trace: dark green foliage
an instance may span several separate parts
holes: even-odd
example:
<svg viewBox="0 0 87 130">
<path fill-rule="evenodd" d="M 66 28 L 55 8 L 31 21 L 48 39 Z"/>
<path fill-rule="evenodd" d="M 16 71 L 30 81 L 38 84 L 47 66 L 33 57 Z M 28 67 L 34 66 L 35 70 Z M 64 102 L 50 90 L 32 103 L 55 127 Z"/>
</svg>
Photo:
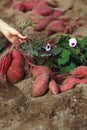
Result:
<svg viewBox="0 0 87 130">
<path fill-rule="evenodd" d="M 83 37 L 85 38 L 79 40 L 78 38 L 77 41 L 77 45 L 74 47 L 70 47 L 69 44 L 69 40 L 71 37 L 70 35 L 66 34 L 58 34 L 54 35 L 49 37 L 50 38 L 42 39 L 33 43 L 32 44 L 32 48 L 30 52 L 33 56 L 33 58 L 32 59 L 35 64 L 40 65 L 44 65 L 49 67 L 53 70 L 56 70 L 60 72 L 61 73 L 66 73 L 81 65 L 87 65 L 87 37 Z M 51 47 L 49 51 L 46 51 L 46 45 L 53 39 L 55 39 L 53 43 L 51 43 Z M 29 43 L 25 43 L 27 44 L 25 45 L 24 46 L 25 42 L 22 47 L 23 50 L 24 48 L 24 51 L 29 51 L 30 47 L 29 48 Z"/>
</svg>

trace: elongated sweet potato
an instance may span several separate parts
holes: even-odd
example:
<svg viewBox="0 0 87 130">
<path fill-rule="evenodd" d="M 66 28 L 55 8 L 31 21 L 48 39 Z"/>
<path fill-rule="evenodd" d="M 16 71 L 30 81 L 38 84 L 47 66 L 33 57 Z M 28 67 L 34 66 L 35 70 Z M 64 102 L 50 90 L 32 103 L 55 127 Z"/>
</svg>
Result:
<svg viewBox="0 0 87 130">
<path fill-rule="evenodd" d="M 57 17 L 57 18 L 63 15 L 63 12 L 59 10 L 54 10 L 52 14 L 52 16 Z"/>
<path fill-rule="evenodd" d="M 54 10 L 54 9 L 48 6 L 35 6 L 32 11 L 32 13 L 37 15 L 38 14 L 43 16 L 47 16 L 51 14 Z"/>
<path fill-rule="evenodd" d="M 56 20 L 54 21 L 53 21 L 47 26 L 46 31 L 47 36 L 51 35 L 55 33 L 63 33 L 65 30 L 65 23 L 61 20 Z"/>
<path fill-rule="evenodd" d="M 42 18 L 38 25 L 35 26 L 34 30 L 37 31 L 41 31 L 45 29 L 49 23 L 55 20 L 57 20 L 57 17 L 52 16 L 48 16 L 43 18 Z"/>
<path fill-rule="evenodd" d="M 80 79 L 80 84 L 87 84 L 87 78 L 83 79 Z"/>
<path fill-rule="evenodd" d="M 25 12 L 26 11 L 25 7 L 22 2 L 16 2 L 18 3 L 13 3 L 12 8 L 20 11 Z"/>
<path fill-rule="evenodd" d="M 23 1 L 23 4 L 26 10 L 26 11 L 31 10 L 35 7 L 33 6 L 36 6 L 38 2 L 34 2 L 26 0 L 27 1 Z"/>
<path fill-rule="evenodd" d="M 74 70 L 70 72 L 71 75 L 76 76 L 80 78 L 87 78 L 87 66 L 80 66 L 74 69 Z"/>
<path fill-rule="evenodd" d="M 52 79 L 49 83 L 49 89 L 51 92 L 51 93 L 55 95 L 59 93 L 59 87 L 57 83 L 56 84 L 55 80 Z"/>
<path fill-rule="evenodd" d="M 41 96 L 45 94 L 46 93 L 48 89 L 49 79 L 49 75 L 45 73 L 43 74 L 42 74 L 35 79 L 37 80 L 35 80 L 33 85 L 32 96 L 35 97 Z"/>
<path fill-rule="evenodd" d="M 32 74 L 35 79 L 42 74 L 45 73 L 49 75 L 51 75 L 52 72 L 51 69 L 45 66 L 34 66 L 33 68 L 32 66 L 30 70 Z"/>
<path fill-rule="evenodd" d="M 75 84 L 73 82 L 72 84 L 68 83 L 66 84 L 64 84 L 60 86 L 60 92 L 63 92 L 68 90 L 74 88 Z"/>
<path fill-rule="evenodd" d="M 7 71 L 10 66 L 12 59 L 11 54 L 7 54 L 2 60 L 1 58 L 0 65 L 0 73 L 4 76 L 5 75 Z"/>
<path fill-rule="evenodd" d="M 70 84 L 74 83 L 75 84 L 79 84 L 80 83 L 80 79 L 72 77 L 70 77 L 66 79 L 63 81 L 63 84 L 68 84 L 66 83 Z"/>
<path fill-rule="evenodd" d="M 11 65 L 8 70 L 7 73 L 7 79 L 10 83 L 14 84 L 18 82 L 24 78 L 25 71 L 24 70 L 24 63 L 22 55 L 16 50 L 13 50 L 12 57 L 13 55 L 13 59 Z M 17 58 L 18 55 L 18 60 Z"/>
</svg>

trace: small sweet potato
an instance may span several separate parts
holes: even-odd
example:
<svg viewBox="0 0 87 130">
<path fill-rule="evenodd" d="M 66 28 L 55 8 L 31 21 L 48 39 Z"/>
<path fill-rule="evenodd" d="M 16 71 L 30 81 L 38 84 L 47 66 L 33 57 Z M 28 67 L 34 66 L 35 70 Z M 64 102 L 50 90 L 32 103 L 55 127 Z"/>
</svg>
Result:
<svg viewBox="0 0 87 130">
<path fill-rule="evenodd" d="M 20 11 L 25 12 L 26 9 L 25 8 L 24 4 L 21 2 L 15 2 L 17 3 L 13 3 L 12 8 Z"/>
<path fill-rule="evenodd" d="M 26 0 L 27 1 L 23 1 L 23 4 L 26 10 L 26 11 L 31 10 L 35 7 L 34 6 L 38 5 L 37 4 L 37 2 L 34 2 Z"/>
<path fill-rule="evenodd" d="M 80 83 L 80 79 L 72 77 L 70 77 L 66 79 L 63 81 L 63 84 L 68 84 L 66 83 L 70 84 L 74 83 L 75 84 L 79 84 Z"/>
<path fill-rule="evenodd" d="M 56 20 L 54 21 L 53 21 L 47 26 L 46 31 L 47 36 L 48 36 L 55 33 L 63 33 L 65 30 L 65 23 L 61 20 Z"/>
<path fill-rule="evenodd" d="M 12 59 L 11 54 L 7 54 L 2 60 L 1 58 L 0 65 L 0 73 L 4 76 L 5 75 L 7 71 L 10 66 Z"/>
<path fill-rule="evenodd" d="M 46 93 L 48 89 L 49 79 L 49 75 L 45 73 L 43 74 L 42 74 L 35 79 L 37 80 L 35 80 L 33 85 L 32 96 L 35 97 L 41 96 L 45 94 Z"/>
<path fill-rule="evenodd" d="M 51 69 L 45 66 L 34 66 L 33 68 L 32 66 L 30 70 L 32 74 L 35 79 L 42 74 L 45 73 L 49 75 L 51 75 L 51 71 L 52 73 Z"/>
<path fill-rule="evenodd" d="M 68 83 L 66 84 L 64 84 L 60 86 L 60 92 L 63 92 L 68 90 L 74 88 L 75 84 L 73 82 L 72 84 Z"/>
<path fill-rule="evenodd" d="M 54 10 L 52 14 L 52 16 L 57 17 L 57 18 L 63 15 L 63 12 L 59 10 Z"/>
<path fill-rule="evenodd" d="M 87 78 L 87 66 L 80 66 L 76 68 L 70 72 L 71 75 L 76 76 L 80 78 Z"/>
<path fill-rule="evenodd" d="M 14 50 L 12 54 L 13 58 L 11 65 L 8 70 L 7 73 L 7 79 L 10 83 L 14 84 L 18 82 L 24 78 L 25 71 L 24 70 L 24 63 L 23 58 L 21 54 L 16 50 Z M 18 59 L 17 58 L 18 55 Z M 19 55 L 20 54 L 20 57 Z"/>
<path fill-rule="evenodd" d="M 59 6 L 57 4 L 57 1 L 55 0 L 45 0 L 48 5 L 55 8 L 55 7 Z"/>
<path fill-rule="evenodd" d="M 54 9 L 48 6 L 35 6 L 32 11 L 32 13 L 37 15 L 38 13 L 38 15 L 47 16 L 51 14 L 54 10 Z"/>
<path fill-rule="evenodd" d="M 52 79 L 49 83 L 49 89 L 51 92 L 51 93 L 55 95 L 59 93 L 59 87 L 57 83 L 56 84 L 55 80 Z"/>
<path fill-rule="evenodd" d="M 83 79 L 80 79 L 80 84 L 87 84 L 87 78 Z"/>
<path fill-rule="evenodd" d="M 35 26 L 34 30 L 37 31 L 41 31 L 45 29 L 49 23 L 55 20 L 57 20 L 57 17 L 52 16 L 49 16 L 42 18 L 38 25 L 36 26 Z"/>
</svg>

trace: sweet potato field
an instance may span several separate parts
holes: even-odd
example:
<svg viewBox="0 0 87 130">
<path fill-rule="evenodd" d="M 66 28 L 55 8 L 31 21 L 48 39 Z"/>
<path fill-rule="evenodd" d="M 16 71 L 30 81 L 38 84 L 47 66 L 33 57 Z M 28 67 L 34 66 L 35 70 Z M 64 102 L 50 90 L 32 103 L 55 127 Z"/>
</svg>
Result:
<svg viewBox="0 0 87 130">
<path fill-rule="evenodd" d="M 63 130 L 87 130 L 87 67 L 87 20 L 86 16 L 87 14 L 86 7 L 87 9 L 87 4 L 86 0 L 68 0 L 70 1 L 64 0 L 27 0 L 0 0 L 0 18 L 2 19 L 11 26 L 15 28 L 23 35 L 27 36 L 27 40 L 21 44 L 13 44 L 8 41 L 2 33 L 0 33 L 0 130 Z"/>
</svg>

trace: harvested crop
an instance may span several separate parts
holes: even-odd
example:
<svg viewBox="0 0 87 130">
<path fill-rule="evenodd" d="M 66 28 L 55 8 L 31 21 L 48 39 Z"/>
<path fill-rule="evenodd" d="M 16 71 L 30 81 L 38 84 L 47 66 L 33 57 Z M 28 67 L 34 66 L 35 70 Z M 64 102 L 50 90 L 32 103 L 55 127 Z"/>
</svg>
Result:
<svg viewBox="0 0 87 130">
<path fill-rule="evenodd" d="M 51 14 L 54 10 L 54 9 L 48 6 L 35 6 L 32 11 L 32 13 L 37 15 L 38 13 L 38 15 L 47 16 Z"/>
<path fill-rule="evenodd" d="M 37 80 L 35 80 L 33 85 L 32 96 L 35 97 L 41 96 L 45 94 L 46 93 L 48 89 L 49 79 L 49 75 L 45 73 L 43 74 L 42 74 L 35 79 Z"/>
<path fill-rule="evenodd" d="M 51 75 L 52 72 L 51 69 L 45 66 L 33 66 L 33 68 L 32 66 L 30 70 L 32 74 L 35 79 L 39 76 L 44 73 L 50 75 Z"/>
<path fill-rule="evenodd" d="M 60 86 L 60 92 L 63 92 L 68 90 L 74 88 L 75 84 L 73 82 L 72 84 L 68 83 L 66 84 L 64 84 Z"/>
<path fill-rule="evenodd" d="M 71 75 L 76 76 L 80 78 L 87 78 L 87 66 L 80 66 L 76 68 L 70 72 Z"/>
<path fill-rule="evenodd" d="M 70 84 L 74 83 L 75 84 L 79 84 L 80 83 L 80 79 L 72 77 L 70 77 L 66 79 L 63 81 L 63 84 L 68 84 L 66 83 Z"/>
<path fill-rule="evenodd" d="M 38 25 L 33 29 L 36 31 L 41 31 L 45 29 L 49 23 L 55 20 L 57 20 L 57 18 L 53 16 L 49 16 L 42 18 Z"/>
<path fill-rule="evenodd" d="M 55 80 L 52 79 L 49 83 L 49 89 L 52 94 L 54 94 L 54 95 L 59 93 L 59 87 L 57 83 L 56 84 Z"/>
<path fill-rule="evenodd" d="M 7 73 L 7 79 L 10 83 L 14 84 L 18 82 L 24 78 L 24 73 L 25 75 L 24 68 L 24 63 L 22 55 L 16 50 L 13 50 L 12 55 L 13 59 L 11 65 L 8 70 Z M 17 56 L 18 56 L 18 57 L 17 58 Z"/>
<path fill-rule="evenodd" d="M 37 2 L 33 2 L 26 0 L 27 1 L 23 1 L 23 4 L 26 10 L 26 11 L 31 10 L 35 7 L 33 6 L 36 6 Z"/>
<path fill-rule="evenodd" d="M 20 11 L 25 12 L 25 7 L 23 3 L 21 2 L 16 2 L 18 3 L 13 3 L 12 8 Z"/>
<path fill-rule="evenodd" d="M 87 78 L 83 79 L 80 79 L 80 84 L 87 84 Z"/>
<path fill-rule="evenodd" d="M 52 16 L 57 17 L 57 18 L 63 15 L 63 12 L 59 10 L 54 10 L 52 14 Z"/>
<path fill-rule="evenodd" d="M 10 66 L 12 59 L 11 54 L 7 54 L 2 60 L 1 58 L 0 65 L 0 73 L 4 76 L 5 75 L 7 71 Z"/>
<path fill-rule="evenodd" d="M 46 31 L 47 36 L 48 36 L 55 33 L 63 33 L 65 30 L 65 23 L 61 20 L 56 20 L 54 21 L 53 21 L 47 26 Z"/>
</svg>

